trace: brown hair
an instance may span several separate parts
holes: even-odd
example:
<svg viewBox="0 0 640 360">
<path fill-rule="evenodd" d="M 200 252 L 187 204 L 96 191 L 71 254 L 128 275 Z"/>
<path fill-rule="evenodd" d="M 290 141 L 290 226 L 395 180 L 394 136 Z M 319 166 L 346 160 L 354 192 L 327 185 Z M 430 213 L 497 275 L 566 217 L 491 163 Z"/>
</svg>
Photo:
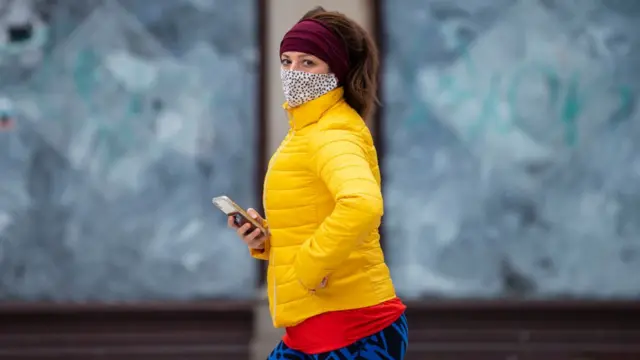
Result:
<svg viewBox="0 0 640 360">
<path fill-rule="evenodd" d="M 321 22 L 335 33 L 342 38 L 347 47 L 348 52 L 350 69 L 343 85 L 345 90 L 344 95 L 346 102 L 365 119 L 369 117 L 378 101 L 377 96 L 377 79 L 379 67 L 378 49 L 372 37 L 358 24 L 341 13 L 333 11 L 327 11 L 319 6 L 304 14 L 301 20 L 313 19 Z"/>
</svg>

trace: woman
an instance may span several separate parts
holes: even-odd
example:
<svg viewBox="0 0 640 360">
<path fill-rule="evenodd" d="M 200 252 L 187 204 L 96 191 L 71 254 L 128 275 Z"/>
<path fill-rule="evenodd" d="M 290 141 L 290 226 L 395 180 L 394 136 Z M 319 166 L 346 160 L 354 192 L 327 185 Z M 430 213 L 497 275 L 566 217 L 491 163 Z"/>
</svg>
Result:
<svg viewBox="0 0 640 360">
<path fill-rule="evenodd" d="M 310 12 L 285 35 L 281 43 L 281 70 L 290 130 L 270 162 L 264 185 L 264 203 L 268 224 L 252 208 L 248 212 L 270 230 L 266 236 L 258 230 L 249 233 L 250 223 L 238 228 L 229 217 L 229 223 L 249 247 L 253 257 L 269 261 L 267 278 L 270 309 L 274 326 L 286 328 L 286 334 L 268 359 L 403 359 L 407 346 L 408 329 L 404 312 L 406 307 L 396 296 L 379 242 L 379 228 L 383 211 L 379 166 L 371 135 L 363 120 L 372 112 L 376 97 L 376 78 L 378 70 L 377 50 L 370 36 L 356 23 L 339 13 L 317 8 Z"/>
</svg>

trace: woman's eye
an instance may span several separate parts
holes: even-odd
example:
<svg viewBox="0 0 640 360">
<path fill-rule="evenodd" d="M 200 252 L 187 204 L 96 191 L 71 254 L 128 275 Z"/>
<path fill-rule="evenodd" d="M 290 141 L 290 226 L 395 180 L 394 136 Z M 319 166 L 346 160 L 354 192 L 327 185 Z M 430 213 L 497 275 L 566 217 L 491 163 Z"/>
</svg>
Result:
<svg viewBox="0 0 640 360">
<path fill-rule="evenodd" d="M 314 62 L 310 60 L 304 60 L 303 64 L 306 66 L 310 66 L 314 65 Z"/>
<path fill-rule="evenodd" d="M 290 64 L 290 60 L 286 59 L 281 59 L 281 65 L 288 65 Z"/>
</svg>

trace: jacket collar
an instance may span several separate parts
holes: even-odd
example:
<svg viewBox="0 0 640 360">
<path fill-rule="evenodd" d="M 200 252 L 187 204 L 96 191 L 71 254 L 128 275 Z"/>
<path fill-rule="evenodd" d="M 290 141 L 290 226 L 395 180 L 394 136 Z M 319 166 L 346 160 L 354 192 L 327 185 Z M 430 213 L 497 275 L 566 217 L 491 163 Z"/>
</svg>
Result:
<svg viewBox="0 0 640 360">
<path fill-rule="evenodd" d="M 307 102 L 296 107 L 290 107 L 286 101 L 283 105 L 283 108 L 287 111 L 289 119 L 289 125 L 294 130 L 298 130 L 316 122 L 320 119 L 325 112 L 342 100 L 344 92 L 343 87 L 339 87 L 313 100 Z"/>
</svg>

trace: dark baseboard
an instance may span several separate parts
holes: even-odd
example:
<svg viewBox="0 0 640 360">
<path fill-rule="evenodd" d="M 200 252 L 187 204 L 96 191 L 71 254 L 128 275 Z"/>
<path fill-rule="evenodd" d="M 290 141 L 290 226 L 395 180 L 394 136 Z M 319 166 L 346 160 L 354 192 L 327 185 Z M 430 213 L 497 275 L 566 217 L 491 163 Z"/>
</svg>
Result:
<svg viewBox="0 0 640 360">
<path fill-rule="evenodd" d="M 253 303 L 212 302 L 196 304 L 80 305 L 0 305 L 0 359 L 33 360 L 175 360 L 206 360 L 216 359 L 249 360 L 249 345 L 253 334 Z"/>
<path fill-rule="evenodd" d="M 0 359 L 33 360 L 205 360 L 249 360 L 254 321 L 253 303 L 225 302 L 180 304 L 94 305 L 0 305 Z M 410 325 L 410 345 L 406 360 L 640 360 L 640 302 L 598 302 L 422 301 L 408 303 L 408 318 Z"/>
<path fill-rule="evenodd" d="M 465 359 L 484 360 L 640 360 L 640 302 L 584 302 L 580 301 L 548 302 L 490 301 L 482 302 L 456 301 L 442 302 L 409 302 L 407 312 L 410 325 L 410 344 L 407 360 L 460 360 Z"/>
</svg>

